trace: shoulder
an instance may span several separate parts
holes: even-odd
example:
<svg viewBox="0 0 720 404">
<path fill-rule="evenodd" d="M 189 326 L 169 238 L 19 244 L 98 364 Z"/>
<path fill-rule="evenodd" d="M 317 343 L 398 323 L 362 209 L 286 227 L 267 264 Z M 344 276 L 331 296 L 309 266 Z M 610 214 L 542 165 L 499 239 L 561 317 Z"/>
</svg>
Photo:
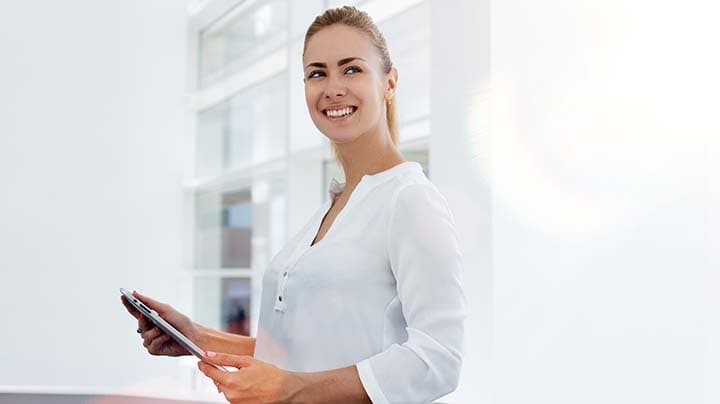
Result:
<svg viewBox="0 0 720 404">
<path fill-rule="evenodd" d="M 398 178 L 394 188 L 392 197 L 393 205 L 400 203 L 411 203 L 414 201 L 419 204 L 423 204 L 431 202 L 435 203 L 439 203 L 446 206 L 447 202 L 445 198 L 436 186 L 426 177 L 422 171 L 411 171 Z"/>
<path fill-rule="evenodd" d="M 397 185 L 394 190 L 389 208 L 388 239 L 390 250 L 396 253 L 401 250 L 410 251 L 428 257 L 450 256 L 463 255 L 460 251 L 455 222 L 446 199 L 435 185 L 426 178 L 423 173 L 419 172 L 405 177 Z"/>
<path fill-rule="evenodd" d="M 391 221 L 399 212 L 401 216 L 409 217 L 428 216 L 451 216 L 447 201 L 437 187 L 426 177 L 422 171 L 410 171 L 397 178 L 393 187 L 389 205 Z"/>
</svg>

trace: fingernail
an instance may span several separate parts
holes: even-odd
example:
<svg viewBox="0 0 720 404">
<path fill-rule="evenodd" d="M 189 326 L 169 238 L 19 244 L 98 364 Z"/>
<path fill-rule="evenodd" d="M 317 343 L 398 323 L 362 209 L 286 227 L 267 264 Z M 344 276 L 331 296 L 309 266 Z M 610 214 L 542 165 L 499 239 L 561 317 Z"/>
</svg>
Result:
<svg viewBox="0 0 720 404">
<path fill-rule="evenodd" d="M 207 351 L 206 353 L 208 357 L 215 357 L 216 355 L 216 353 L 211 351 Z"/>
</svg>

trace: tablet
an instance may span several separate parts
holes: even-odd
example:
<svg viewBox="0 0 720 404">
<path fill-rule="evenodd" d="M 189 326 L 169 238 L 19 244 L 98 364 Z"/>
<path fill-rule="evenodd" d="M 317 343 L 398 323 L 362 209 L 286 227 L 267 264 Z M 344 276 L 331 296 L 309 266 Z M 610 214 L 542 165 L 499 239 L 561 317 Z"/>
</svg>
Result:
<svg viewBox="0 0 720 404">
<path fill-rule="evenodd" d="M 120 288 L 120 291 L 130 304 L 136 308 L 141 313 L 174 340 L 189 351 L 196 357 L 222 371 L 230 371 L 223 366 L 213 363 L 211 359 L 206 356 L 204 351 L 188 338 L 161 317 L 156 312 L 145 305 L 142 301 L 138 299 L 130 292 L 124 288 Z"/>
</svg>

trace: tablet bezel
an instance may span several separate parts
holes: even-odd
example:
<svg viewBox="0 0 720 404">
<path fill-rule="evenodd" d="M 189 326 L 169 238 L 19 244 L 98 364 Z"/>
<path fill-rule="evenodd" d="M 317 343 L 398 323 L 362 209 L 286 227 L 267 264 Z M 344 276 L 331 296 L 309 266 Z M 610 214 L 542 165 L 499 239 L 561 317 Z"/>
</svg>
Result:
<svg viewBox="0 0 720 404">
<path fill-rule="evenodd" d="M 123 288 L 119 290 L 129 303 L 148 319 L 169 336 L 199 359 L 211 365 L 220 370 L 227 372 L 229 370 L 222 366 L 214 363 L 206 356 L 205 352 L 192 341 L 160 316 L 156 311 L 146 306 L 141 300 L 137 298 L 130 292 Z"/>
</svg>

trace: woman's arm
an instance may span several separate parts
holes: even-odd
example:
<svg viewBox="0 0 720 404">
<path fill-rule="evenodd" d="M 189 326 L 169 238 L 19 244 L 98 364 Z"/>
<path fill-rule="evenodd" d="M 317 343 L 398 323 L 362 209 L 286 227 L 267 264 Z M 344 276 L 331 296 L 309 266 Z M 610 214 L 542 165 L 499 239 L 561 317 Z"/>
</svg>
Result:
<svg viewBox="0 0 720 404">
<path fill-rule="evenodd" d="M 396 287 L 405 322 L 406 341 L 390 345 L 383 351 L 356 364 L 359 376 L 366 391 L 374 404 L 404 403 L 428 403 L 453 391 L 459 383 L 463 354 L 464 320 L 467 316 L 466 301 L 460 279 L 462 257 L 453 219 L 445 199 L 431 183 L 419 182 L 404 187 L 397 191 L 388 223 L 388 247 L 391 269 L 396 280 Z"/>
<path fill-rule="evenodd" d="M 208 355 L 218 364 L 237 368 L 242 370 L 234 372 L 223 372 L 201 361 L 198 365 L 200 370 L 214 381 L 219 391 L 223 393 L 230 403 L 268 402 L 279 403 L 370 403 L 370 397 L 366 394 L 355 366 L 321 372 L 292 372 L 281 369 L 274 365 L 257 360 L 251 357 L 209 352 Z"/>
<path fill-rule="evenodd" d="M 209 351 L 229 353 L 235 355 L 254 356 L 255 344 L 256 338 L 233 334 L 217 330 L 197 324 L 196 325 L 200 330 L 198 339 L 198 343 L 204 350 Z"/>
<path fill-rule="evenodd" d="M 371 402 L 361 382 L 356 366 L 352 365 L 345 368 L 318 372 L 291 372 L 290 374 L 294 381 L 290 385 L 290 403 L 371 403 Z"/>
</svg>

